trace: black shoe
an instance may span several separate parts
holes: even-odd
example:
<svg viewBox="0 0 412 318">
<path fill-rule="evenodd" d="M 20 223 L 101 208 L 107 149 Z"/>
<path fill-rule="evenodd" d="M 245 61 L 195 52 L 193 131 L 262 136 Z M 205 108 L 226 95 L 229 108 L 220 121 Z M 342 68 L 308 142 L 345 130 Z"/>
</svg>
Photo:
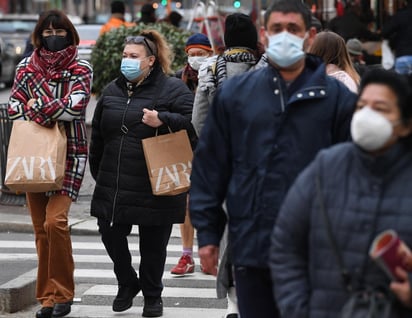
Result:
<svg viewBox="0 0 412 318">
<path fill-rule="evenodd" d="M 144 300 L 143 314 L 141 315 L 144 317 L 159 317 L 163 315 L 163 305 L 161 297 L 145 297 Z"/>
<path fill-rule="evenodd" d="M 50 318 L 52 317 L 53 307 L 43 307 L 37 311 L 36 314 L 36 318 Z"/>
<path fill-rule="evenodd" d="M 62 317 L 70 313 L 71 311 L 72 300 L 68 302 L 64 303 L 55 303 L 52 314 L 52 317 Z"/>
<path fill-rule="evenodd" d="M 232 313 L 228 315 L 227 314 L 226 318 L 238 318 L 238 314 L 234 313 Z"/>
<path fill-rule="evenodd" d="M 112 310 L 116 312 L 120 312 L 124 311 L 128 309 L 132 306 L 133 302 L 133 298 L 138 294 L 140 290 L 140 287 L 141 286 L 137 285 L 132 287 L 128 286 L 119 286 L 118 292 L 116 297 L 113 302 L 112 309 Z"/>
</svg>

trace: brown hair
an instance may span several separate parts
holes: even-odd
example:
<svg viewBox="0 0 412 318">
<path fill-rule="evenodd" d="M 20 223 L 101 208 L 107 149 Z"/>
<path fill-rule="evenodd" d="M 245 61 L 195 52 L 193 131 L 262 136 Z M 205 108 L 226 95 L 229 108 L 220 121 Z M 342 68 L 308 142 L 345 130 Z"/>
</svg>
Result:
<svg viewBox="0 0 412 318">
<path fill-rule="evenodd" d="M 32 41 L 33 45 L 37 48 L 43 48 L 42 38 L 43 38 L 42 34 L 43 30 L 47 29 L 50 25 L 56 29 L 63 29 L 67 31 L 67 38 L 71 45 L 78 45 L 80 40 L 79 36 L 74 26 L 70 20 L 63 11 L 56 10 L 50 10 L 44 12 L 41 14 L 32 34 Z"/>
<path fill-rule="evenodd" d="M 349 74 L 349 75 L 358 85 L 360 81 L 360 78 L 354 67 L 347 50 L 345 41 L 341 36 L 333 32 L 329 31 L 324 31 L 317 34 L 312 44 L 309 49 L 308 53 L 316 55 L 322 58 L 325 64 L 334 64 L 342 70 Z"/>
<path fill-rule="evenodd" d="M 173 54 L 168 43 L 162 34 L 155 30 L 148 29 L 143 31 L 139 34 L 143 36 L 150 41 L 147 41 L 152 50 L 153 54 L 150 51 L 145 44 L 146 52 L 149 55 L 155 55 L 157 61 L 160 65 L 162 69 L 165 74 L 172 74 L 171 66 L 173 58 Z"/>
</svg>

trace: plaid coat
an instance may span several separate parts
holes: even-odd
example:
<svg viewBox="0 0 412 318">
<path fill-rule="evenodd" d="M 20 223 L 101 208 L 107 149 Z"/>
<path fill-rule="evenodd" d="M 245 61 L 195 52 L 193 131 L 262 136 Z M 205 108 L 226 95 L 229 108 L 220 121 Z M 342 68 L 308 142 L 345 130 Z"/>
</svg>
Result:
<svg viewBox="0 0 412 318">
<path fill-rule="evenodd" d="M 67 148 L 66 171 L 62 189 L 48 194 L 50 195 L 56 193 L 67 195 L 76 201 L 84 175 L 88 152 L 85 119 L 86 107 L 89 102 L 92 82 L 92 68 L 88 62 L 77 58 L 77 48 L 73 45 L 66 49 L 56 52 L 50 52 L 43 49 L 36 49 L 31 56 L 22 60 L 17 67 L 8 107 L 9 118 L 13 120 L 31 120 L 43 126 L 51 126 L 58 122 L 64 124 L 67 137 Z M 31 107 L 26 104 L 31 98 L 36 100 Z"/>
</svg>

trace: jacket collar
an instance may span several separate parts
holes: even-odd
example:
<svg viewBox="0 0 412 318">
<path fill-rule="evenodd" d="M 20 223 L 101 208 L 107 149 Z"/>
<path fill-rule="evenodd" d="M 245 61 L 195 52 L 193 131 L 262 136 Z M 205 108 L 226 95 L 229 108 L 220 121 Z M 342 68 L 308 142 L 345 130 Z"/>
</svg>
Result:
<svg viewBox="0 0 412 318">
<path fill-rule="evenodd" d="M 156 82 L 163 76 L 165 76 L 159 64 L 155 62 L 153 69 L 149 75 L 139 86 L 144 86 L 149 85 Z M 128 85 L 129 82 L 122 73 L 121 73 L 119 77 L 115 80 L 116 85 L 120 86 L 122 89 L 126 89 Z"/>
<path fill-rule="evenodd" d="M 299 100 L 310 99 L 324 98 L 328 95 L 327 89 L 326 91 L 327 83 L 326 67 L 321 58 L 310 54 L 306 54 L 305 61 L 305 67 L 301 74 L 286 88 L 286 85 L 278 70 L 273 66 L 269 64 L 267 68 L 270 77 L 274 79 L 272 81 L 281 83 L 282 87 L 287 90 L 289 98 L 287 103 L 292 103 Z"/>
<path fill-rule="evenodd" d="M 364 167 L 372 174 L 376 176 L 388 177 L 402 168 L 404 160 L 403 159 L 411 160 L 412 154 L 407 144 L 403 141 L 399 141 L 386 150 L 383 154 L 377 155 L 372 155 L 361 148 L 354 143 L 354 150 L 358 157 L 359 157 L 363 167 Z"/>
</svg>

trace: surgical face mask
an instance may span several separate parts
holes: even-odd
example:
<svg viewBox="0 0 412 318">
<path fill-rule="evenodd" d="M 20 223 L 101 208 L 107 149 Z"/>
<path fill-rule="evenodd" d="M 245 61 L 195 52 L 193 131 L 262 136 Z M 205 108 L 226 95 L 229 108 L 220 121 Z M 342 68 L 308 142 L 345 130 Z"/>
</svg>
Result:
<svg viewBox="0 0 412 318">
<path fill-rule="evenodd" d="M 43 37 L 42 42 L 43 42 L 43 46 L 49 51 L 55 52 L 58 51 L 62 50 L 68 47 L 70 44 L 66 36 L 50 35 L 52 36 Z"/>
<path fill-rule="evenodd" d="M 369 151 L 375 151 L 381 149 L 391 137 L 393 133 L 393 124 L 388 119 L 378 112 L 367 106 L 354 113 L 351 123 L 351 132 L 353 141 L 364 150 Z"/>
<path fill-rule="evenodd" d="M 205 56 L 189 56 L 188 59 L 188 63 L 191 67 L 191 68 L 195 70 L 199 70 L 200 67 L 202 63 L 206 61 L 207 57 Z"/>
<path fill-rule="evenodd" d="M 123 58 L 121 64 L 121 71 L 124 76 L 130 81 L 135 79 L 139 77 L 140 74 L 141 76 L 142 71 L 140 67 L 140 63 L 141 61 L 137 59 Z"/>
<path fill-rule="evenodd" d="M 305 55 L 303 48 L 304 38 L 301 38 L 286 31 L 273 35 L 267 35 L 268 39 L 268 48 L 266 49 L 266 53 L 269 59 L 273 62 L 281 67 L 287 67 L 292 65 L 302 59 Z"/>
</svg>

